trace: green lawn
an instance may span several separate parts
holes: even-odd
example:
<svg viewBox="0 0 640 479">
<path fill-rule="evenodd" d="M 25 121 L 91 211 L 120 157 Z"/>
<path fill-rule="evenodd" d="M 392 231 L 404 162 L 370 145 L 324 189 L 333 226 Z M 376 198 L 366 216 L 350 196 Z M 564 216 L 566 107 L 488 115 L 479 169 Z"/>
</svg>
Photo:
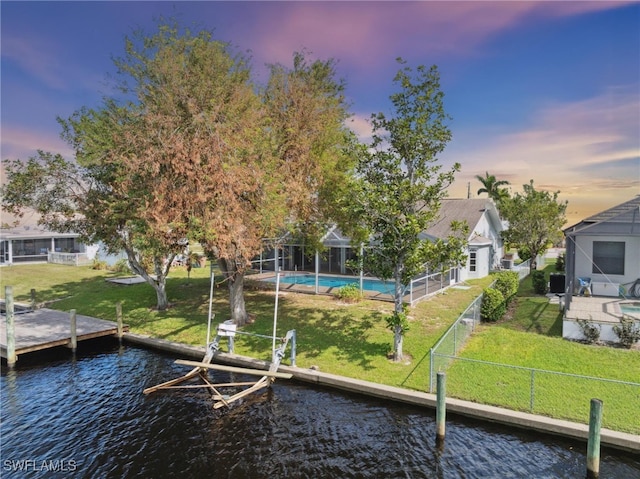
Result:
<svg viewBox="0 0 640 479">
<path fill-rule="evenodd" d="M 520 287 L 512 317 L 495 324 L 482 324 L 470 339 L 461 353 L 460 357 L 510 365 L 636 383 L 640 383 L 640 351 L 584 344 L 562 340 L 562 316 L 557 304 L 551 304 L 544 296 L 533 296 L 530 277 Z M 534 373 L 534 413 L 585 423 L 588 422 L 590 398 L 603 399 L 603 427 L 640 434 L 640 387 L 601 381 L 591 381 L 560 375 Z M 447 375 L 447 394 L 483 403 L 530 411 L 531 371 L 460 361 L 449 367 Z M 553 271 L 553 266 L 546 266 L 546 273 Z"/>
<path fill-rule="evenodd" d="M 392 333 L 386 329 L 384 316 L 392 311 L 392 303 L 369 300 L 348 305 L 327 296 L 281 293 L 278 311 L 278 335 L 284 336 L 288 329 L 297 329 L 297 365 L 301 367 L 315 366 L 326 372 L 425 391 L 429 388 L 430 349 L 471 302 L 493 279 L 468 281 L 469 289 L 453 289 L 421 303 L 410 311 L 410 329 L 404 340 L 405 363 L 394 363 L 388 359 L 392 344 Z M 194 268 L 188 280 L 184 268 L 173 269 L 166 288 L 172 308 L 163 312 L 154 311 L 155 293 L 147 284 L 119 285 L 105 281 L 112 273 L 81 267 L 50 265 L 21 265 L 0 269 L 0 288 L 12 284 L 16 301 L 29 302 L 31 288 L 36 288 L 38 302 L 60 310 L 76 309 L 77 313 L 114 320 L 116 303 L 122 302 L 125 321 L 133 332 L 194 345 L 206 345 L 209 287 L 209 268 Z M 561 340 L 561 319 L 557 305 L 550 305 L 545 297 L 532 297 L 530 281 L 525 279 L 518 297 L 518 307 L 512 319 L 479 328 L 462 352 L 462 356 L 501 363 L 637 382 L 640 369 L 640 352 L 578 344 Z M 447 382 L 448 394 L 456 397 L 525 410 L 529 408 L 530 374 L 496 369 L 482 370 L 477 366 L 459 363 L 449 369 Z M 582 422 L 588 421 L 588 400 L 567 395 L 567 389 L 577 394 L 578 388 L 541 375 L 536 378 L 535 412 Z M 638 415 L 626 414 L 634 406 L 639 411 L 637 389 L 629 391 L 609 387 L 602 393 L 592 389 L 583 394 L 594 397 L 597 392 L 605 402 L 605 427 L 639 433 Z M 245 326 L 246 331 L 268 335 L 272 334 L 275 296 L 273 292 L 257 290 L 246 285 L 246 309 L 257 316 L 255 323 Z M 270 359 L 271 339 L 238 335 L 235 344 L 236 353 L 264 359 Z M 216 285 L 213 305 L 214 325 L 229 318 L 228 297 L 225 285 Z M 612 394 L 629 407 L 616 407 L 618 413 L 612 414 L 612 401 L 604 392 Z"/>
</svg>

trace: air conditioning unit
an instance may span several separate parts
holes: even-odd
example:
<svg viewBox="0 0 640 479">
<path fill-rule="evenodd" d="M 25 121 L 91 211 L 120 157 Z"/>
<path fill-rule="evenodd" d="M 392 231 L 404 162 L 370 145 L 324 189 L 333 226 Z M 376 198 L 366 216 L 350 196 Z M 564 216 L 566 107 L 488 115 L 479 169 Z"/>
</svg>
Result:
<svg viewBox="0 0 640 479">
<path fill-rule="evenodd" d="M 512 269 L 513 265 L 513 259 L 502 259 L 502 268 L 505 269 Z"/>
</svg>

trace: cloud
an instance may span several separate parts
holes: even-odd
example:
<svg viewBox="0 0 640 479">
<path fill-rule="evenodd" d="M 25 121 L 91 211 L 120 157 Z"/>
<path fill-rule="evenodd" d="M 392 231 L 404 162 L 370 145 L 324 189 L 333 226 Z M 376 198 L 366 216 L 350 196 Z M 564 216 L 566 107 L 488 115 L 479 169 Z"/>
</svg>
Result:
<svg viewBox="0 0 640 479">
<path fill-rule="evenodd" d="M 436 58 L 448 55 L 469 55 L 478 53 L 482 44 L 495 35 L 536 18 L 569 16 L 614 8 L 631 3 L 618 1 L 600 2 L 465 2 L 287 2 L 267 5 L 261 17 L 241 27 L 245 40 L 256 46 L 255 51 L 264 61 L 286 63 L 290 61 L 292 51 L 306 48 L 319 57 L 334 57 L 356 69 L 371 71 L 386 64 L 405 52 L 418 51 L 422 54 L 429 53 Z"/>
<path fill-rule="evenodd" d="M 73 158 L 74 153 L 64 141 L 57 135 L 45 130 L 44 131 L 10 126 L 3 126 L 2 131 L 2 137 L 0 149 L 1 159 L 18 159 L 25 160 L 32 156 L 36 155 L 38 150 L 61 154 L 67 158 Z"/>
<path fill-rule="evenodd" d="M 608 88 L 598 96 L 574 102 L 543 105 L 532 115 L 528 126 L 516 131 L 504 131 L 496 136 L 492 130 L 491 140 L 483 140 L 482 132 L 458 132 L 457 141 L 445 158 L 462 163 L 463 171 L 458 177 L 453 197 L 466 194 L 467 183 L 471 182 L 472 195 L 480 187 L 474 175 L 483 175 L 487 170 L 498 178 L 510 181 L 513 191 L 521 191 L 521 186 L 533 178 L 536 188 L 551 191 L 560 191 L 562 198 L 596 209 L 590 213 L 602 210 L 603 200 L 636 195 L 640 189 L 640 97 L 636 86 Z M 620 202 L 613 199 L 612 206 Z"/>
</svg>

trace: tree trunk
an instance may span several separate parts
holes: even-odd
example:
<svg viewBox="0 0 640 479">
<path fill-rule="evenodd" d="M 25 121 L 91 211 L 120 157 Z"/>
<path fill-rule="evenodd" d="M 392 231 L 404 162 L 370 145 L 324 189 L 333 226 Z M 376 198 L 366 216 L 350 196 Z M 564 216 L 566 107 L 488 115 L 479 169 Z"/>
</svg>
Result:
<svg viewBox="0 0 640 479">
<path fill-rule="evenodd" d="M 162 278 L 158 277 L 158 281 L 153 281 L 153 277 L 151 283 L 154 288 L 156 292 L 157 299 L 157 303 L 156 308 L 160 311 L 166 310 L 169 306 L 169 304 L 166 292 L 166 279 L 163 275 Z"/>
<path fill-rule="evenodd" d="M 245 305 L 244 294 L 244 272 L 238 270 L 235 262 L 231 262 L 224 259 L 219 259 L 218 263 L 224 275 L 225 279 L 228 283 L 231 318 L 238 326 L 244 325 L 248 318 Z"/>
<path fill-rule="evenodd" d="M 139 256 L 133 249 L 126 247 L 124 248 L 128 258 L 129 264 L 133 272 L 144 278 L 146 282 L 152 286 L 156 292 L 157 302 L 156 309 L 160 311 L 166 310 L 169 306 L 166 290 L 166 278 L 168 274 L 171 262 L 174 256 L 170 254 L 168 262 L 165 266 L 162 258 L 154 258 L 154 265 L 156 273 L 156 279 L 149 274 L 141 263 Z"/>
<path fill-rule="evenodd" d="M 402 325 L 395 325 L 394 330 L 394 346 L 393 361 L 399 362 L 403 360 L 403 336 Z"/>
<path fill-rule="evenodd" d="M 396 324 L 393 329 L 394 335 L 394 342 L 393 361 L 399 362 L 403 360 L 403 331 L 402 324 Z M 404 289 L 401 282 L 400 273 L 396 268 L 395 281 L 394 308 L 396 314 L 401 314 L 404 312 L 403 303 L 403 297 Z"/>
</svg>

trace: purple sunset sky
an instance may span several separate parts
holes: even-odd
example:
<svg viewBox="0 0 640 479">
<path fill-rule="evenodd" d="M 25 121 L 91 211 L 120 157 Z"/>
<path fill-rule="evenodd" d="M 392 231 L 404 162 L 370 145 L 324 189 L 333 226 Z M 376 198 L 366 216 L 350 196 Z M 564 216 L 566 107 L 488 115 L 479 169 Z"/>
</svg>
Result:
<svg viewBox="0 0 640 479">
<path fill-rule="evenodd" d="M 482 1 L 417 2 L 1 2 L 1 152 L 2 158 L 29 158 L 39 149 L 71 155 L 69 147 L 60 139 L 56 116 L 65 118 L 83 106 L 99 107 L 102 96 L 111 92 L 106 76 L 114 71 L 112 57 L 123 55 L 124 37 L 139 28 L 153 34 L 158 17 L 175 17 L 186 27 L 213 29 L 215 38 L 232 43 L 240 51 L 251 51 L 257 81 L 264 82 L 264 63 L 291 64 L 292 53 L 306 48 L 313 58 L 336 59 L 339 76 L 345 80 L 353 117 L 348 124 L 365 140 L 370 132 L 367 120 L 374 112 L 387 112 L 399 55 L 412 66 L 438 64 L 453 138 L 440 159 L 445 167 L 456 161 L 463 165 L 449 196 L 466 197 L 468 183 L 473 197 L 481 186 L 474 177 L 488 172 L 511 182 L 513 192 L 532 179 L 538 189 L 561 190 L 561 198 L 569 201 L 568 218 L 569 224 L 640 194 L 640 3 L 611 1 L 497 2 Z"/>
</svg>

